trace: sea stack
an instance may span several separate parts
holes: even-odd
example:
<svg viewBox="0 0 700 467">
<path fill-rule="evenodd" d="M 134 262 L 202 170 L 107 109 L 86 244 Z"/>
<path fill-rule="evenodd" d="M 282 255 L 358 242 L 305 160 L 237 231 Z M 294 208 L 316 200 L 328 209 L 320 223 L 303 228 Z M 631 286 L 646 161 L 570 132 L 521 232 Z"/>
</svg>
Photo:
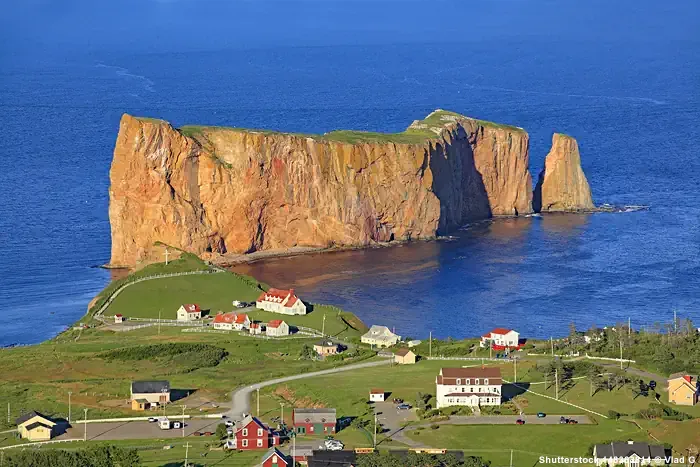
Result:
<svg viewBox="0 0 700 467">
<path fill-rule="evenodd" d="M 545 160 L 544 168 L 541 172 L 533 195 L 533 207 L 536 212 L 574 212 L 591 210 L 595 208 L 592 197 L 590 187 L 581 166 L 580 156 L 577 141 L 571 136 L 555 133 L 552 139 L 552 146 Z"/>
<path fill-rule="evenodd" d="M 123 115 L 110 172 L 110 218 L 112 234 L 111 266 L 131 266 L 164 260 L 162 244 L 212 260 L 225 261 L 221 256 L 268 250 L 285 251 L 294 247 L 353 247 L 404 240 L 424 239 L 451 233 L 468 222 L 495 216 L 523 215 L 532 212 L 532 184 L 529 171 L 528 134 L 520 128 L 470 118 L 439 109 L 400 133 L 385 134 L 338 130 L 320 136 L 214 127 L 185 127 L 177 129 L 164 121 Z"/>
</svg>

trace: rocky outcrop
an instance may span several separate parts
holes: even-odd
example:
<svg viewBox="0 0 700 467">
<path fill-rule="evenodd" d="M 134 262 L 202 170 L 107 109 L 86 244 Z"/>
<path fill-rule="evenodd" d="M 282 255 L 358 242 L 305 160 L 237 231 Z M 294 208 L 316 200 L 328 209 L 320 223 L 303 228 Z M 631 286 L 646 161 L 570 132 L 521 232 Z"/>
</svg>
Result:
<svg viewBox="0 0 700 467">
<path fill-rule="evenodd" d="M 552 139 L 552 147 L 545 160 L 544 168 L 541 172 L 534 192 L 533 203 L 536 212 L 571 212 L 592 210 L 595 208 L 587 179 L 582 169 L 578 145 L 575 139 L 567 135 L 555 133 Z"/>
<path fill-rule="evenodd" d="M 130 266 L 162 259 L 162 249 L 155 245 L 160 242 L 210 258 L 225 254 L 300 247 L 361 246 L 379 242 L 428 238 L 455 229 L 472 220 L 502 215 L 516 215 L 532 212 L 532 184 L 528 168 L 528 134 L 521 129 L 471 119 L 450 112 L 436 111 L 421 121 L 414 122 L 404 133 L 393 135 L 335 131 L 326 135 L 299 135 L 220 128 L 186 127 L 179 130 L 163 121 L 122 116 L 110 174 L 110 217 L 112 236 L 111 266 Z"/>
</svg>

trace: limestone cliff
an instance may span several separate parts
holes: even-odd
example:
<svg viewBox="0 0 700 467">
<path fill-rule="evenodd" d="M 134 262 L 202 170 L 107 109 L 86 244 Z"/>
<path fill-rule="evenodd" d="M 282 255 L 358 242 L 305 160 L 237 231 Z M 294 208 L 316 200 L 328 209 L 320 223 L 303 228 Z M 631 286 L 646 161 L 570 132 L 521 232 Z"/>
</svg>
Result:
<svg viewBox="0 0 700 467">
<path fill-rule="evenodd" d="M 532 212 L 532 184 L 528 168 L 528 134 L 521 129 L 471 119 L 447 111 L 435 111 L 423 120 L 414 122 L 404 133 L 384 134 L 339 131 L 321 135 L 302 135 L 212 127 L 184 127 L 178 130 L 164 121 L 122 116 L 110 174 L 110 217 L 112 236 L 111 266 L 127 266 L 162 258 L 154 244 L 160 242 L 204 256 L 296 247 L 361 246 L 377 242 L 429 238 L 456 228 L 471 220 Z"/>
<path fill-rule="evenodd" d="M 595 208 L 587 179 L 582 169 L 578 145 L 575 139 L 566 135 L 555 133 L 552 139 L 552 147 L 545 160 L 544 168 L 541 172 L 535 189 L 533 205 L 536 212 L 570 212 L 590 210 Z"/>
</svg>

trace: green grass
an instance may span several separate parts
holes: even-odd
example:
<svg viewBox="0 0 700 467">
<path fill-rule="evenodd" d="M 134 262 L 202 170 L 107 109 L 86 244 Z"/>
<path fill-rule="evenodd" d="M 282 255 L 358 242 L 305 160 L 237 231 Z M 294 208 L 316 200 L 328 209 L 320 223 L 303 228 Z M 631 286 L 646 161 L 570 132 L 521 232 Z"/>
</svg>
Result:
<svg viewBox="0 0 700 467">
<path fill-rule="evenodd" d="M 522 128 L 483 120 L 473 119 L 454 112 L 438 109 L 402 132 L 394 133 L 387 133 L 353 130 L 336 130 L 320 135 L 315 134 L 285 133 L 275 131 L 193 125 L 182 126 L 179 130 L 183 135 L 194 138 L 211 150 L 212 146 L 210 136 L 213 132 L 222 131 L 248 132 L 261 133 L 267 135 L 274 135 L 283 134 L 323 141 L 337 142 L 349 144 L 380 143 L 413 144 L 421 144 L 438 137 L 439 130 L 454 119 L 465 119 L 474 121 L 481 126 L 494 128 L 505 129 L 510 131 L 525 132 Z"/>
</svg>

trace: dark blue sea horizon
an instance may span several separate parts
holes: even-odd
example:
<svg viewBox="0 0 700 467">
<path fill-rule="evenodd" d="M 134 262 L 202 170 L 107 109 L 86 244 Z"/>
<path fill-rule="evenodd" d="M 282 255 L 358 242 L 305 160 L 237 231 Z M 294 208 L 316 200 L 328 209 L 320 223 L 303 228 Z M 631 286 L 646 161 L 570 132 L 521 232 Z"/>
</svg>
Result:
<svg viewBox="0 0 700 467">
<path fill-rule="evenodd" d="M 146 0 L 133 4 L 142 14 L 129 14 L 128 2 L 103 9 L 88 2 L 69 2 L 75 9 L 33 11 L 34 3 L 11 6 L 0 22 L 0 124 L 4 130 L 0 158 L 0 345 L 37 343 L 53 336 L 85 314 L 88 301 L 109 282 L 110 272 L 94 267 L 109 262 L 110 236 L 108 213 L 109 169 L 120 117 L 124 113 L 167 119 L 175 125 L 202 124 L 320 133 L 342 128 L 396 132 L 437 108 L 525 128 L 530 135 L 530 170 L 536 180 L 555 131 L 571 134 L 579 141 L 583 166 L 597 203 L 649 205 L 650 210 L 630 213 L 531 217 L 479 223 L 455 234 L 454 240 L 260 262 L 243 269 L 278 287 L 295 287 L 305 300 L 334 304 L 354 312 L 369 324 L 388 324 L 405 336 L 476 336 L 494 326 L 512 326 L 531 338 L 566 334 L 571 321 L 580 329 L 628 320 L 637 327 L 672 319 L 673 314 L 700 322 L 700 47 L 698 2 L 566 2 L 495 0 L 476 6 L 450 1 L 411 1 L 203 2 Z"/>
</svg>

